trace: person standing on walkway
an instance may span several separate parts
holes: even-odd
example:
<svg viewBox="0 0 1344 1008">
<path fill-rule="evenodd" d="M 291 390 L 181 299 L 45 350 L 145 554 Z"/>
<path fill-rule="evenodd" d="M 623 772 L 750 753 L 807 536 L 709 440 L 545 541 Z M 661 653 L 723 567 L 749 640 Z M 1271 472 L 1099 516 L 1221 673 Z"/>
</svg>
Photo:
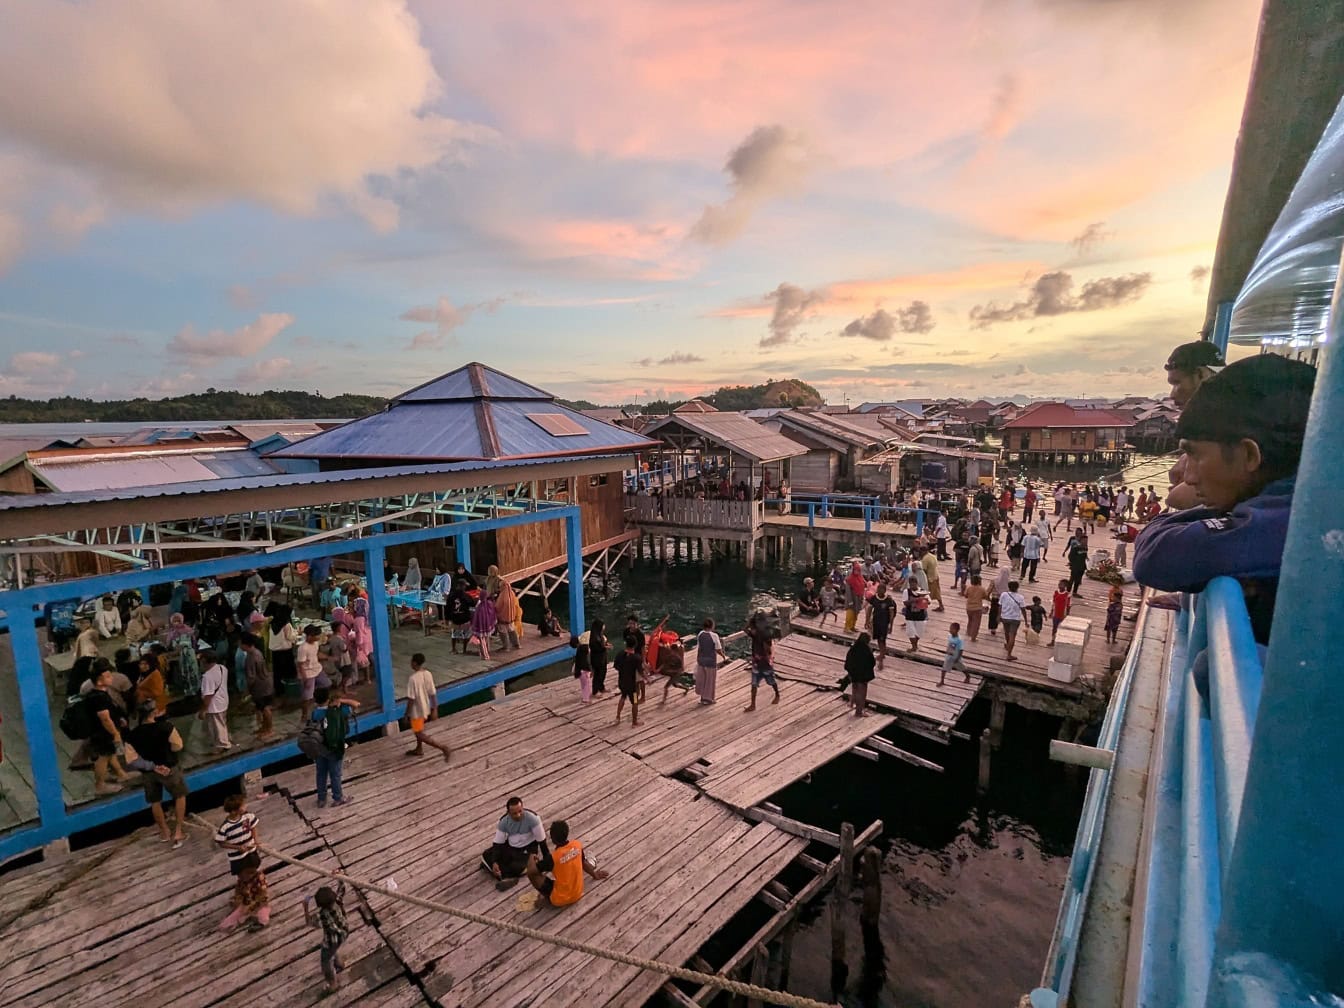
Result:
<svg viewBox="0 0 1344 1008">
<path fill-rule="evenodd" d="M 1071 531 L 1074 514 L 1076 509 L 1077 501 L 1073 488 L 1068 486 L 1063 486 L 1060 501 L 1060 509 L 1057 519 L 1054 524 L 1054 528 L 1058 528 L 1061 523 L 1067 523 L 1066 528 Z"/>
<path fill-rule="evenodd" d="M 924 576 L 924 588 L 929 594 L 932 600 L 937 603 L 937 611 L 942 613 L 945 609 L 942 598 L 937 559 L 926 549 L 921 556 L 920 561 Z"/>
<path fill-rule="evenodd" d="M 183 825 L 185 821 L 188 789 L 178 763 L 178 754 L 184 747 L 183 740 L 170 720 L 159 716 L 155 701 L 151 699 L 140 704 L 141 723 L 130 732 L 130 741 L 140 758 L 131 766 L 142 771 L 144 794 L 162 842 L 171 842 L 174 850 L 179 849 L 184 841 Z M 162 805 L 165 789 L 174 801 L 175 829 L 170 833 Z"/>
<path fill-rule="evenodd" d="M 586 631 L 581 637 L 571 635 L 569 645 L 574 651 L 572 662 L 573 676 L 580 683 L 580 696 L 581 704 L 586 705 L 591 704 L 593 696 L 591 663 L 589 646 L 588 641 L 589 635 Z"/>
<path fill-rule="evenodd" d="M 871 649 L 869 634 L 861 632 L 849 649 L 844 660 L 844 669 L 851 686 L 852 705 L 855 712 L 854 717 L 866 717 L 866 700 L 868 685 L 875 677 L 874 668 L 879 667 L 880 657 L 876 660 Z"/>
<path fill-rule="evenodd" d="M 988 590 L 982 583 L 980 576 L 976 575 L 971 580 L 966 592 L 967 635 L 972 642 L 976 641 L 981 623 L 985 601 L 988 595 Z"/>
<path fill-rule="evenodd" d="M 1037 572 L 1041 557 L 1042 549 L 1042 542 L 1033 525 L 1024 535 L 1021 542 L 1021 575 L 1028 583 L 1034 583 L 1037 578 Z"/>
<path fill-rule="evenodd" d="M 335 994 L 340 984 L 338 973 L 344 971 L 345 965 L 340 956 L 339 951 L 348 934 L 347 918 L 342 902 L 345 884 L 341 881 L 334 890 L 327 886 L 320 887 L 312 897 L 305 898 L 304 905 L 305 922 L 311 926 L 321 928 L 323 935 L 320 950 L 320 961 L 322 974 L 326 982 L 325 995 Z"/>
<path fill-rule="evenodd" d="M 1118 642 L 1118 633 L 1123 614 L 1124 591 L 1120 585 L 1112 585 L 1108 593 L 1108 599 L 1104 629 L 1107 643 L 1113 646 Z"/>
<path fill-rule="evenodd" d="M 1079 597 L 1081 584 L 1087 569 L 1088 561 L 1088 540 L 1086 534 L 1080 531 L 1073 543 L 1068 549 L 1067 556 L 1070 572 L 1070 590 L 1074 597 Z"/>
<path fill-rule="evenodd" d="M 618 674 L 618 685 L 619 695 L 615 723 L 619 726 L 625 702 L 629 701 L 631 708 L 631 727 L 638 727 L 640 723 L 638 718 L 639 697 L 642 677 L 643 657 L 636 652 L 637 640 L 633 634 L 626 633 L 624 641 L 624 650 L 616 657 L 614 664 Z"/>
<path fill-rule="evenodd" d="M 605 635 L 605 623 L 600 619 L 593 619 L 588 635 L 589 657 L 592 673 L 592 688 L 593 696 L 606 696 L 605 682 L 608 664 L 609 642 Z"/>
<path fill-rule="evenodd" d="M 1030 524 L 1034 513 L 1034 509 L 1038 499 L 1036 492 L 1029 486 L 1026 490 L 1023 502 L 1023 512 L 1022 523 L 1026 525 Z"/>
<path fill-rule="evenodd" d="M 1017 637 L 1027 605 L 1025 597 L 1018 593 L 1019 583 L 1015 580 L 1009 583 L 1008 590 L 999 597 L 1000 617 L 1004 630 L 1004 643 L 1008 662 L 1018 660 L 1013 654 Z"/>
<path fill-rule="evenodd" d="M 880 582 L 870 603 L 872 635 L 877 644 L 876 669 L 883 670 L 886 654 L 887 640 L 897 606 L 896 601 L 888 595 L 886 582 Z"/>
<path fill-rule="evenodd" d="M 300 722 L 306 721 L 315 706 L 314 695 L 322 669 L 320 657 L 320 628 L 315 624 L 308 624 L 303 630 L 303 639 L 296 647 L 296 671 L 300 688 L 302 706 Z"/>
<path fill-rule="evenodd" d="M 937 546 L 937 560 L 948 560 L 947 545 L 951 533 L 946 515 L 940 512 L 937 517 L 934 534 Z"/>
<path fill-rule="evenodd" d="M 861 564 L 857 561 L 853 561 L 849 575 L 845 579 L 845 605 L 846 609 L 845 626 L 845 631 L 852 633 L 856 629 L 858 616 L 864 605 L 866 593 L 866 582 L 863 575 Z"/>
<path fill-rule="evenodd" d="M 706 618 L 697 639 L 695 687 L 701 705 L 711 705 L 715 703 L 718 662 L 728 660 L 721 639 L 715 631 L 715 621 L 711 618 Z"/>
<path fill-rule="evenodd" d="M 1043 509 L 1039 514 L 1033 530 L 1040 542 L 1040 560 L 1047 560 L 1049 544 L 1053 538 L 1051 527 Z"/>
<path fill-rule="evenodd" d="M 748 620 L 745 630 L 751 642 L 751 701 L 745 712 L 755 711 L 758 686 L 763 680 L 770 685 L 774 693 L 772 705 L 777 705 L 780 700 L 780 693 L 772 663 L 773 649 L 773 640 L 771 632 L 756 616 Z"/>
<path fill-rule="evenodd" d="M 199 660 L 205 668 L 201 681 L 201 704 L 197 719 L 204 721 L 213 748 L 217 751 L 226 751 L 233 748 L 228 732 L 227 715 L 229 700 L 227 684 L 228 672 L 213 651 L 207 647 L 200 651 Z"/>
<path fill-rule="evenodd" d="M 407 751 L 406 756 L 423 756 L 423 746 L 428 745 L 440 751 L 445 762 L 449 762 L 451 753 L 449 746 L 428 736 L 425 732 L 426 722 L 438 719 L 439 714 L 435 683 L 431 671 L 426 668 L 425 654 L 417 652 L 410 657 L 411 671 L 407 688 L 407 717 L 416 741 L 415 747 Z"/>
<path fill-rule="evenodd" d="M 259 837 L 258 833 L 259 821 L 257 816 L 247 810 L 246 797 L 240 794 L 226 796 L 223 805 L 225 819 L 218 828 L 214 836 L 214 843 L 225 851 L 232 876 L 239 877 L 247 865 L 259 866 L 260 860 L 258 850 Z"/>
<path fill-rule="evenodd" d="M 904 610 L 906 631 L 910 644 L 908 650 L 911 654 L 917 651 L 928 619 L 929 595 L 912 583 L 907 589 Z"/>
<path fill-rule="evenodd" d="M 317 804 L 318 808 L 326 808 L 329 785 L 332 804 L 339 807 L 349 801 L 344 795 L 342 786 L 343 762 L 354 711 L 360 705 L 355 700 L 341 697 L 340 692 L 329 687 L 317 687 L 315 698 L 318 705 L 311 715 L 311 721 L 321 725 L 322 752 L 315 756 Z"/>
<path fill-rule="evenodd" d="M 114 674 L 111 664 L 104 659 L 99 659 L 92 674 L 92 688 L 81 700 L 89 717 L 90 731 L 87 743 L 93 757 L 94 789 L 96 795 L 117 794 L 123 787 L 108 781 L 109 769 L 120 783 L 130 779 L 119 758 L 124 751 L 122 731 L 126 724 L 121 708 L 112 695 Z"/>
</svg>

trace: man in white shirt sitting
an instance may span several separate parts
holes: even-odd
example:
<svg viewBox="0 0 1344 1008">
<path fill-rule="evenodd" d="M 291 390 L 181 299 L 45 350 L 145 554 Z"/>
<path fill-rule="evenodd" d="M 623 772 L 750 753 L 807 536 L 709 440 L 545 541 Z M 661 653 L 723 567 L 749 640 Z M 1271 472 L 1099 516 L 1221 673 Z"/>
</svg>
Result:
<svg viewBox="0 0 1344 1008">
<path fill-rule="evenodd" d="M 493 844 L 481 856 L 482 865 L 497 881 L 496 887 L 501 890 L 512 888 L 526 871 L 529 855 L 536 855 L 538 868 L 543 872 L 551 870 L 552 864 L 551 855 L 546 845 L 546 835 L 539 815 L 531 810 L 525 809 L 521 797 L 510 797 L 506 805 L 506 812 L 497 825 Z"/>
</svg>

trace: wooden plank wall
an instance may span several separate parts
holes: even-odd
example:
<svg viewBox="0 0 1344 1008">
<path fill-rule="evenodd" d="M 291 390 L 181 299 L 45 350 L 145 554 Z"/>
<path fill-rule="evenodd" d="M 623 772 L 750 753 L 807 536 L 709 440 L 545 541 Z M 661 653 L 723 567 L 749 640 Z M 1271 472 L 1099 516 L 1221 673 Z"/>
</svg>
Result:
<svg viewBox="0 0 1344 1008">
<path fill-rule="evenodd" d="M 574 496 L 581 508 L 582 539 L 585 545 L 609 539 L 622 533 L 625 528 L 622 472 L 607 473 L 604 485 L 597 476 L 580 476 L 571 478 L 571 485 L 576 484 Z M 563 522 L 554 521 L 495 530 L 494 562 L 504 571 L 519 570 L 555 558 L 563 559 L 566 553 Z M 592 485 L 596 479 L 600 485 Z"/>
</svg>

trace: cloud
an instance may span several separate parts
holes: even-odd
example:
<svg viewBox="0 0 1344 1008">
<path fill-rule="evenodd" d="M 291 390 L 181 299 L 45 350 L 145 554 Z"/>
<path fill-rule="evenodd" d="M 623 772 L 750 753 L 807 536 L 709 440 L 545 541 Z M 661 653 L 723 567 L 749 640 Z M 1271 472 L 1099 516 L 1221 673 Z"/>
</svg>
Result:
<svg viewBox="0 0 1344 1008">
<path fill-rule="evenodd" d="M 759 206 L 767 200 L 798 191 L 812 168 L 814 156 L 804 135 L 777 124 L 757 127 L 730 155 L 725 168 L 730 177 L 731 195 L 726 202 L 706 207 L 690 232 L 693 238 L 711 245 L 726 244 L 740 235 Z"/>
<path fill-rule="evenodd" d="M 230 332 L 222 329 L 214 329 L 200 334 L 190 322 L 180 330 L 166 348 L 170 354 L 203 360 L 221 357 L 249 357 L 263 349 L 282 331 L 294 322 L 294 317 L 286 313 L 261 313 L 255 321 Z"/>
<path fill-rule="evenodd" d="M 1211 273 L 1211 268 L 1206 265 L 1196 265 L 1190 269 L 1189 276 L 1192 292 L 1198 293 L 1204 288 Z"/>
<path fill-rule="evenodd" d="M 972 328 L 983 329 L 998 323 L 1061 315 L 1074 312 L 1097 311 L 1138 301 L 1152 284 L 1152 273 L 1137 273 L 1116 277 L 1106 277 L 1086 282 L 1077 297 L 1072 295 L 1073 277 L 1067 272 L 1059 270 L 1044 274 L 1036 279 L 1025 299 L 1006 306 L 991 302 L 973 307 L 970 312 Z"/>
<path fill-rule="evenodd" d="M 434 165 L 460 140 L 481 135 L 435 112 L 443 87 L 404 0 L 336 0 L 287 4 L 178 3 L 173 0 L 90 0 L 79 4 L 10 4 L 0 38 L 0 131 L 41 174 L 66 173 L 94 197 L 89 210 L 69 212 L 67 225 L 92 226 L 105 204 L 169 215 L 207 205 L 245 199 L 288 214 L 313 215 L 336 201 L 383 231 L 396 225 L 397 210 L 369 179 Z"/>
<path fill-rule="evenodd" d="M 57 354 L 38 351 L 26 351 L 13 354 L 10 358 L 6 370 L 12 374 L 29 377 L 42 374 L 55 369 L 60 365 L 61 359 Z"/>
<path fill-rule="evenodd" d="M 649 357 L 643 358 L 635 362 L 639 366 L 643 367 L 660 366 L 679 366 L 705 362 L 704 358 L 688 352 L 676 351 L 660 359 L 655 360 Z"/>
<path fill-rule="evenodd" d="M 909 306 L 896 310 L 894 314 L 881 307 L 869 315 L 855 319 L 841 329 L 841 336 L 864 338 L 879 342 L 889 342 L 898 331 L 904 333 L 927 333 L 936 326 L 929 305 L 922 301 L 914 301 Z"/>
<path fill-rule="evenodd" d="M 402 320 L 428 324 L 433 324 L 435 328 L 417 333 L 410 341 L 406 348 L 413 350 L 438 348 L 452 343 L 454 331 L 466 323 L 474 313 L 481 311 L 493 313 L 506 302 L 507 298 L 500 296 L 484 302 L 455 306 L 447 296 L 440 296 L 433 305 L 424 305 L 411 308 L 398 317 Z"/>
<path fill-rule="evenodd" d="M 293 362 L 287 358 L 279 357 L 256 362 L 236 372 L 232 380 L 236 384 L 242 386 L 272 385 L 277 383 L 282 384 L 279 380 L 289 376 L 297 378 L 302 376 L 294 372 Z"/>
<path fill-rule="evenodd" d="M 776 289 L 765 296 L 764 301 L 773 305 L 769 326 L 770 333 L 759 341 L 760 347 L 777 347 L 793 342 L 797 328 L 808 314 L 825 296 L 823 291 L 807 291 L 796 285 L 782 282 Z"/>
<path fill-rule="evenodd" d="M 1114 232 L 1106 230 L 1104 221 L 1091 223 L 1080 233 L 1070 240 L 1070 244 L 1075 250 L 1078 255 L 1086 255 L 1114 236 Z"/>
</svg>

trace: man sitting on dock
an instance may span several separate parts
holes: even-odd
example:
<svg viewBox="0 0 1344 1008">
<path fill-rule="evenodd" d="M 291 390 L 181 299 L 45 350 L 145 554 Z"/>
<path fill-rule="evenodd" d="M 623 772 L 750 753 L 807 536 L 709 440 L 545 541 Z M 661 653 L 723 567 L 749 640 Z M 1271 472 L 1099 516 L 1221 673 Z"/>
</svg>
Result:
<svg viewBox="0 0 1344 1008">
<path fill-rule="evenodd" d="M 526 871 L 530 861 L 535 857 L 542 871 L 551 870 L 552 858 L 546 846 L 546 837 L 539 814 L 524 807 L 521 797 L 513 796 L 506 802 L 506 813 L 498 822 L 492 846 L 482 853 L 482 866 L 497 879 L 497 888 L 501 890 L 511 888 Z"/>
</svg>

